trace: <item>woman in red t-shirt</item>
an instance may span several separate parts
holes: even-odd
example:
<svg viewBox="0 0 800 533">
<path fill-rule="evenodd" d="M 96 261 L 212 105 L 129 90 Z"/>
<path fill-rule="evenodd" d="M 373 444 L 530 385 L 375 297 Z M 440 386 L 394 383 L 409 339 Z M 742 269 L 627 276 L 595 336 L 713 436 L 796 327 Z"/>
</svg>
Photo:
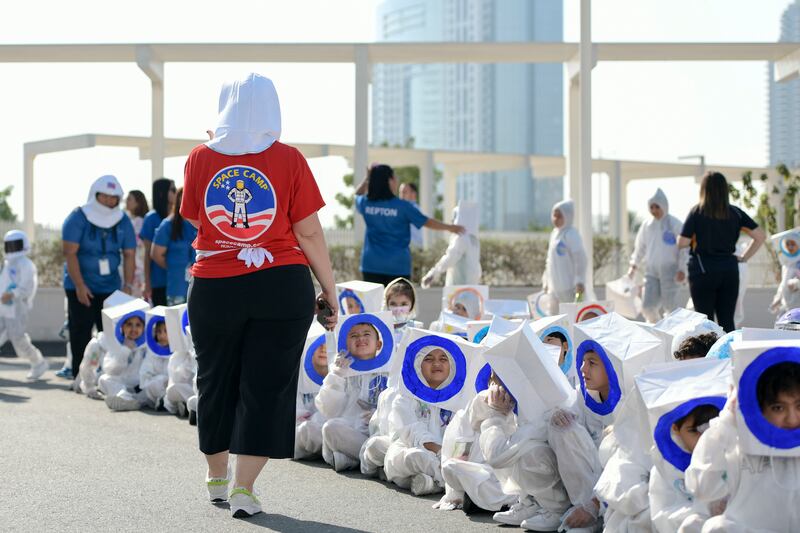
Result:
<svg viewBox="0 0 800 533">
<path fill-rule="evenodd" d="M 327 325 L 332 330 L 338 313 L 334 279 L 324 235 L 316 212 L 325 205 L 306 161 L 297 149 L 280 143 L 280 107 L 275 89 L 270 79 L 254 74 L 224 85 L 220 96 L 218 125 L 209 142 L 194 149 L 187 160 L 181 214 L 199 229 L 194 245 L 197 255 L 188 297 L 188 310 L 198 365 L 197 384 L 199 392 L 198 425 L 200 448 L 208 461 L 208 488 L 211 501 L 229 500 L 232 515 L 243 518 L 262 511 L 253 491 L 253 483 L 269 458 L 292 458 L 294 451 L 295 402 L 300 356 L 314 313 L 314 292 L 309 266 L 323 289 L 320 296 L 335 310 Z M 230 491 L 229 453 L 238 455 L 234 481 Z"/>
</svg>

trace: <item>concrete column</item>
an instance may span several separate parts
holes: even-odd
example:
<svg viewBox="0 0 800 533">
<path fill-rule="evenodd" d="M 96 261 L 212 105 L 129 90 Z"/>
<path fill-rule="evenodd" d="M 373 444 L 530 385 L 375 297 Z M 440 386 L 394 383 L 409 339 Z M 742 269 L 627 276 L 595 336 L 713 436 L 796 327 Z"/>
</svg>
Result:
<svg viewBox="0 0 800 533">
<path fill-rule="evenodd" d="M 23 214 L 24 230 L 32 243 L 35 239 L 34 197 L 34 174 L 33 172 L 35 155 L 29 154 L 26 149 L 24 153 L 24 163 L 23 167 L 24 173 L 24 188 L 23 186 L 24 202 Z"/>
<path fill-rule="evenodd" d="M 630 219 L 628 215 L 628 209 L 627 194 L 629 181 L 622 176 L 620 191 L 620 204 L 622 213 L 620 239 L 623 245 L 622 251 L 623 257 L 622 265 L 627 265 L 628 258 L 631 256 L 632 250 L 630 243 Z"/>
<path fill-rule="evenodd" d="M 419 168 L 420 173 L 419 192 L 419 200 L 421 211 L 429 217 L 434 217 L 434 159 L 432 151 L 426 151 L 423 156 Z M 427 249 L 433 241 L 434 235 L 430 229 L 426 228 L 423 231 L 423 246 Z"/>
<path fill-rule="evenodd" d="M 363 45 L 356 45 L 354 59 L 355 67 L 355 134 L 353 160 L 354 183 L 356 187 L 366 176 L 368 161 L 369 92 L 370 66 L 367 47 Z M 365 227 L 362 217 L 354 209 L 354 228 L 356 242 L 363 242 Z"/>
<path fill-rule="evenodd" d="M 609 232 L 611 236 L 621 242 L 623 221 L 626 210 L 622 203 L 622 187 L 621 164 L 619 161 L 615 161 L 613 170 L 609 175 Z M 623 261 L 620 256 L 616 266 L 616 276 L 621 275 Z"/>
<path fill-rule="evenodd" d="M 150 46 L 138 46 L 136 51 L 137 57 L 137 65 L 147 75 L 151 82 L 151 147 L 150 151 L 151 167 L 151 179 L 154 181 L 164 175 L 165 142 L 164 137 L 164 63 L 157 59 Z"/>
<path fill-rule="evenodd" d="M 453 211 L 457 204 L 457 177 L 461 172 L 455 167 L 451 165 L 444 168 L 443 175 L 443 184 L 444 188 L 443 193 L 443 218 L 445 222 L 450 222 Z"/>
<path fill-rule="evenodd" d="M 575 76 L 568 83 L 568 131 L 566 161 L 567 175 L 564 180 L 564 198 L 577 198 L 577 194 L 579 187 L 580 176 L 579 167 L 579 137 L 580 127 L 579 116 L 580 94 L 580 84 L 579 77 Z"/>
<path fill-rule="evenodd" d="M 580 132 L 579 141 L 580 153 L 579 164 L 580 172 L 579 193 L 576 198 L 576 216 L 579 230 L 583 239 L 588 260 L 586 276 L 586 289 L 589 296 L 593 295 L 593 234 L 591 210 L 592 206 L 592 167 L 591 144 L 591 72 L 593 64 L 591 33 L 591 10 L 590 0 L 581 0 L 580 29 L 581 34 L 579 51 L 580 59 L 580 104 L 579 108 L 580 124 Z"/>
</svg>

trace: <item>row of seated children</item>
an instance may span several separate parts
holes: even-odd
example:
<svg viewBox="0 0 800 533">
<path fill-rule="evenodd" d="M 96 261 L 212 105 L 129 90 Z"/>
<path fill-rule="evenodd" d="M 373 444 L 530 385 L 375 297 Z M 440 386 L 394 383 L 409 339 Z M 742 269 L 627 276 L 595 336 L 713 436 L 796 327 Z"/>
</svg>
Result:
<svg viewBox="0 0 800 533">
<path fill-rule="evenodd" d="M 700 327 L 663 339 L 652 327 L 609 314 L 572 327 L 574 338 L 584 340 L 572 351 L 570 334 L 549 330 L 540 340 L 559 349 L 552 352 L 553 364 L 563 372 L 564 383 L 575 386 L 572 399 L 531 416 L 521 416 L 528 404 L 517 404 L 514 392 L 524 389 L 513 372 L 492 370 L 486 389 L 473 394 L 461 409 L 448 410 L 448 404 L 409 393 L 408 378 L 413 373 L 429 389 L 440 391 L 452 384 L 455 363 L 452 355 L 434 343 L 417 351 L 412 368 L 397 364 L 374 373 L 347 372 L 355 363 L 375 359 L 387 340 L 372 320 L 357 321 L 347 330 L 343 353 L 323 336 L 311 335 L 309 365 L 317 376 L 317 389 L 298 390 L 297 459 L 321 456 L 338 471 L 359 468 L 364 475 L 381 477 L 417 495 L 445 492 L 435 507 L 442 510 L 493 511 L 495 521 L 536 531 L 790 531 L 800 527 L 800 480 L 797 460 L 800 426 L 800 335 L 772 342 L 775 348 L 764 350 L 764 338 L 745 339 L 733 345 L 735 371 L 729 361 L 715 359 L 730 352 L 730 335 L 718 340 L 719 330 L 702 317 Z M 397 314 L 404 320 L 395 331 L 402 351 L 409 348 L 410 339 L 425 334 L 453 340 L 450 335 L 406 328 L 415 303 L 412 284 L 403 280 L 387 287 L 383 304 L 391 310 L 390 297 L 405 293 L 412 307 Z M 757 380 L 742 381 L 742 368 L 776 353 L 785 360 L 765 366 Z M 661 408 L 653 397 L 681 398 L 677 407 L 653 423 L 647 416 Z M 761 433 L 747 437 L 751 422 L 743 416 L 761 416 Z M 736 401 L 747 396 L 748 415 Z M 578 377 L 575 384 L 566 379 L 570 370 Z M 761 351 L 748 359 L 747 349 Z M 673 317 L 679 324 L 686 314 Z"/>
<path fill-rule="evenodd" d="M 151 309 L 146 302 L 115 293 L 104 304 L 103 314 L 104 328 L 87 346 L 73 390 L 95 400 L 103 400 L 110 409 L 116 411 L 136 410 L 145 407 L 159 411 L 164 410 L 196 423 L 197 400 L 196 391 L 196 364 L 193 353 L 188 322 L 184 318 L 186 305 L 169 308 L 159 306 Z M 171 344 L 168 329 L 168 322 L 172 322 L 175 336 L 179 338 Z"/>
</svg>

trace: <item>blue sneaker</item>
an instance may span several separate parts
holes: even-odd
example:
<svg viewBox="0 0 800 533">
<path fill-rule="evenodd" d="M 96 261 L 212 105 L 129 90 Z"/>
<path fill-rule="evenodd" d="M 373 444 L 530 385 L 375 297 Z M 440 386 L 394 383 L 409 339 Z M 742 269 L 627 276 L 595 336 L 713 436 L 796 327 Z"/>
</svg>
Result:
<svg viewBox="0 0 800 533">
<path fill-rule="evenodd" d="M 70 368 L 65 367 L 55 373 L 56 376 L 60 378 L 69 379 L 73 379 L 72 373 L 72 369 Z"/>
</svg>

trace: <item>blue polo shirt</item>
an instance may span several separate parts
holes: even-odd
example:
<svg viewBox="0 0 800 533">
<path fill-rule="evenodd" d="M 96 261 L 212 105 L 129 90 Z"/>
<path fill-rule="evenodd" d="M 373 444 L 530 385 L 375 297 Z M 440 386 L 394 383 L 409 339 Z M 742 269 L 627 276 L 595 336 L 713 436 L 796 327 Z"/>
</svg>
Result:
<svg viewBox="0 0 800 533">
<path fill-rule="evenodd" d="M 156 230 L 164 219 L 154 210 L 150 210 L 144 218 L 139 236 L 143 240 L 153 242 Z M 150 284 L 152 288 L 161 288 L 166 286 L 167 279 L 166 270 L 162 268 L 149 258 L 147 258 L 150 262 Z"/>
<path fill-rule="evenodd" d="M 428 217 L 419 211 L 412 203 L 395 197 L 388 200 L 372 201 L 363 195 L 357 195 L 355 201 L 358 212 L 364 217 L 366 228 L 361 260 L 361 272 L 389 275 L 409 275 L 411 271 L 411 254 L 409 248 L 411 236 L 410 225 L 420 228 L 428 221 Z"/>
<path fill-rule="evenodd" d="M 90 223 L 81 209 L 77 208 L 70 213 L 63 224 L 62 229 L 62 241 L 76 243 L 80 246 L 77 255 L 82 277 L 87 286 L 93 293 L 102 294 L 108 294 L 121 288 L 122 283 L 119 273 L 122 249 L 136 249 L 136 238 L 132 223 L 128 217 L 124 215 L 116 226 L 106 229 L 95 226 Z M 66 290 L 75 290 L 76 286 L 67 271 L 65 262 L 63 283 Z M 100 275 L 100 259 L 105 259 L 109 261 L 110 273 L 106 275 Z"/>
<path fill-rule="evenodd" d="M 153 244 L 166 247 L 166 261 L 167 265 L 166 274 L 166 293 L 167 297 L 187 296 L 189 283 L 186 274 L 186 269 L 195 262 L 195 251 L 191 246 L 197 235 L 197 229 L 185 220 L 182 221 L 183 225 L 182 239 L 171 240 L 172 222 L 171 217 L 162 221 L 155 233 Z"/>
</svg>

